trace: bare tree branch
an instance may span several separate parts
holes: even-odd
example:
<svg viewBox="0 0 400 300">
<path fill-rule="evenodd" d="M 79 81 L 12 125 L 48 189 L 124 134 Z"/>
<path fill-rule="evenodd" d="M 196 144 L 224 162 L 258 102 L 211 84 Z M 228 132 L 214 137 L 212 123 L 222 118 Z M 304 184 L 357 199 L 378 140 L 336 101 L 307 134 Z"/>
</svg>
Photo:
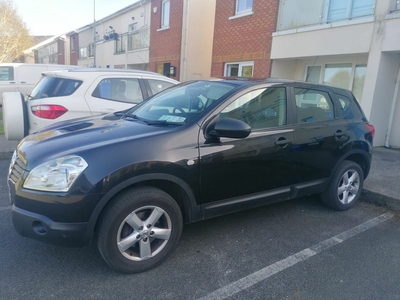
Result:
<svg viewBox="0 0 400 300">
<path fill-rule="evenodd" d="M 20 16 L 15 8 L 12 0 L 0 0 L 0 63 L 5 62 L 11 62 L 22 54 L 23 50 L 25 50 L 33 45 L 33 41 L 28 29 Z"/>
</svg>

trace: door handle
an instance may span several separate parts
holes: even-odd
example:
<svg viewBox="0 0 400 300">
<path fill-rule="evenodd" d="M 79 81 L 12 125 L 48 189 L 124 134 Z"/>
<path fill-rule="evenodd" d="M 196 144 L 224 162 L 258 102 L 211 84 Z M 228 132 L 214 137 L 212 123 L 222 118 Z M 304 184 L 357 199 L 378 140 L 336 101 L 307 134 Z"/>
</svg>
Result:
<svg viewBox="0 0 400 300">
<path fill-rule="evenodd" d="M 10 84 L 15 84 L 15 82 L 10 82 Z"/>
<path fill-rule="evenodd" d="M 275 141 L 275 145 L 282 146 L 282 144 L 284 148 L 287 144 L 288 144 L 292 142 L 292 140 L 290 139 L 283 138 L 279 138 L 279 139 Z"/>
<path fill-rule="evenodd" d="M 23 83 L 23 84 L 27 82 L 23 81 L 19 82 L 22 83 Z"/>
<path fill-rule="evenodd" d="M 341 131 L 336 131 L 338 132 L 335 132 L 334 136 L 337 137 L 342 137 L 348 135 L 346 133 Z"/>
</svg>

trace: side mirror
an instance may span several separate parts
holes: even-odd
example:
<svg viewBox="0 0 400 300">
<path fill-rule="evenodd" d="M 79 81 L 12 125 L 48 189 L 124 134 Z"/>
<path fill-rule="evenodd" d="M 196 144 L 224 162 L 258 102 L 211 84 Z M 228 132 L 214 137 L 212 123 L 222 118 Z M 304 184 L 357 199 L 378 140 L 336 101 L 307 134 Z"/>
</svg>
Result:
<svg viewBox="0 0 400 300">
<path fill-rule="evenodd" d="M 225 119 L 220 119 L 215 125 L 213 129 L 209 132 L 209 135 L 215 137 L 238 138 L 246 138 L 251 132 L 251 127 L 246 123 L 242 121 L 236 119 L 230 118 L 223 118 Z"/>
</svg>

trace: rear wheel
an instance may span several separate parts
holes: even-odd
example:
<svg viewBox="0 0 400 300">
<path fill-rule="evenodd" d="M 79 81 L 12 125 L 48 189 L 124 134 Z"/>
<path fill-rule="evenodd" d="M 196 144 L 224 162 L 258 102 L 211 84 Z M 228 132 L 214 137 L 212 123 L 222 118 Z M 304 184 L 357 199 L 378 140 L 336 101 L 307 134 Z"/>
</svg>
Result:
<svg viewBox="0 0 400 300">
<path fill-rule="evenodd" d="M 343 211 L 349 209 L 355 205 L 358 200 L 361 193 L 363 187 L 363 183 L 364 179 L 362 170 L 360 166 L 356 163 L 351 161 L 343 161 L 337 169 L 332 177 L 329 187 L 321 194 L 321 198 L 324 204 L 334 209 Z"/>
<path fill-rule="evenodd" d="M 26 136 L 28 130 L 27 129 L 26 110 L 25 101 L 22 94 L 18 92 L 8 92 L 3 94 L 3 108 L 2 106 L 3 114 L 3 120 L 4 130 L 5 136 L 7 140 L 20 140 Z"/>
<path fill-rule="evenodd" d="M 100 252 L 104 260 L 113 268 L 118 271 L 126 273 L 136 273 L 145 271 L 153 268 L 157 266 L 167 259 L 174 249 L 179 241 L 181 235 L 183 224 L 181 212 L 179 207 L 172 197 L 157 188 L 147 187 L 142 187 L 129 190 L 120 195 L 105 212 L 100 222 L 97 245 Z"/>
</svg>

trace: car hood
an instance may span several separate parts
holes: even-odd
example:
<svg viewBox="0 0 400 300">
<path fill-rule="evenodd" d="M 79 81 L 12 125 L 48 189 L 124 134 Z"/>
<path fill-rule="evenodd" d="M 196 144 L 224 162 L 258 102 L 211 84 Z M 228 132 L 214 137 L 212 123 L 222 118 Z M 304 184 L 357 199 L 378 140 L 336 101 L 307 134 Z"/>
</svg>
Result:
<svg viewBox="0 0 400 300">
<path fill-rule="evenodd" d="M 41 162 L 52 158 L 70 154 L 77 153 L 90 149 L 107 145 L 128 142 L 146 138 L 151 136 L 160 135 L 176 130 L 182 126 L 154 125 L 149 125 L 144 122 L 137 120 L 130 120 L 122 119 L 113 115 L 104 115 L 104 116 L 85 118 L 62 122 L 56 124 L 45 128 L 34 134 L 25 137 L 19 144 L 17 148 L 18 155 L 26 163 L 30 161 Z"/>
</svg>

